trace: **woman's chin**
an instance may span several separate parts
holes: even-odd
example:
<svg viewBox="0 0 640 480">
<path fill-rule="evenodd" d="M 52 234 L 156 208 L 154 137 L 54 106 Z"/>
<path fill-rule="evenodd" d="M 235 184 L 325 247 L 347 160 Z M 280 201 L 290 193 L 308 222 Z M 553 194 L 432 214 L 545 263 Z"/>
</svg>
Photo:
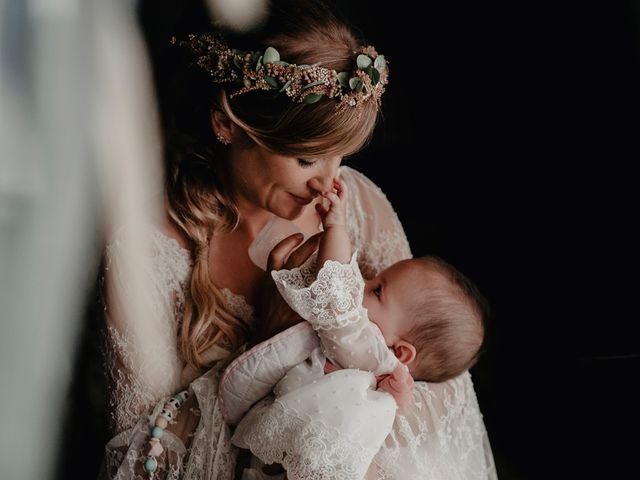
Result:
<svg viewBox="0 0 640 480">
<path fill-rule="evenodd" d="M 308 206 L 294 205 L 286 208 L 280 208 L 272 210 L 272 213 L 281 218 L 292 221 L 298 219 L 303 213 L 307 208 Z"/>
</svg>

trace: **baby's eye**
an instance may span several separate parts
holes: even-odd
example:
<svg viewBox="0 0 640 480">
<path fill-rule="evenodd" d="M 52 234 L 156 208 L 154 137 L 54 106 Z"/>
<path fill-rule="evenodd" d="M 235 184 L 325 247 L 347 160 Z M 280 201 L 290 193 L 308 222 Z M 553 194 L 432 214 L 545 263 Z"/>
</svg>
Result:
<svg viewBox="0 0 640 480">
<path fill-rule="evenodd" d="M 380 284 L 375 288 L 373 289 L 373 293 L 379 298 L 381 294 L 382 285 Z"/>
</svg>

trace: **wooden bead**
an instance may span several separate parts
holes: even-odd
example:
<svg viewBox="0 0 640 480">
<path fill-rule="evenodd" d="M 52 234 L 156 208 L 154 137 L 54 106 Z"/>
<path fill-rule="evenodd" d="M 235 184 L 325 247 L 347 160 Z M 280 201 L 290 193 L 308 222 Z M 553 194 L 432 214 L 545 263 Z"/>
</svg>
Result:
<svg viewBox="0 0 640 480">
<path fill-rule="evenodd" d="M 166 418 L 158 416 L 155 421 L 155 426 L 159 427 L 162 429 L 166 429 L 168 425 L 168 422 Z"/>
</svg>

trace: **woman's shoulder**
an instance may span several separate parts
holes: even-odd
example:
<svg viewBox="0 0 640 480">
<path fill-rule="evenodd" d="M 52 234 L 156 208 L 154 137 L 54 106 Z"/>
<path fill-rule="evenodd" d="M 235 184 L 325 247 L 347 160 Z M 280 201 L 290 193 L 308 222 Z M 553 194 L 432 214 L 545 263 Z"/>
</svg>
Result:
<svg viewBox="0 0 640 480">
<path fill-rule="evenodd" d="M 124 224 L 118 227 L 108 239 L 105 250 L 108 263 L 113 262 L 117 257 L 122 261 L 126 261 L 127 258 L 145 251 L 149 252 L 152 268 L 165 275 L 176 276 L 181 279 L 185 278 L 191 270 L 192 263 L 191 252 L 174 232 L 161 222 L 137 222 Z"/>
<path fill-rule="evenodd" d="M 347 185 L 350 191 L 357 195 L 368 194 L 374 194 L 386 199 L 386 197 L 381 188 L 370 179 L 363 173 L 348 166 L 342 166 L 340 169 L 340 176 Z"/>
</svg>

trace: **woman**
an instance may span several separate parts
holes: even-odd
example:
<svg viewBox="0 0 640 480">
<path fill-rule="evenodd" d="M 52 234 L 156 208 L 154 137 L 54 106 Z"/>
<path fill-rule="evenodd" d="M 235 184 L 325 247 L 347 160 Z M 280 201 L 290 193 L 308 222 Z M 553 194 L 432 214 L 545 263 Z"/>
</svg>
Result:
<svg viewBox="0 0 640 480">
<path fill-rule="evenodd" d="M 373 131 L 387 74 L 384 58 L 371 47 L 363 47 L 348 28 L 318 1 L 272 2 L 271 16 L 258 37 L 236 46 L 216 35 L 198 35 L 177 43 L 191 53 L 207 79 L 210 115 L 208 131 L 180 154 L 167 177 L 165 222 L 135 229 L 149 240 L 155 258 L 149 274 L 155 296 L 149 300 L 156 312 L 151 347 L 137 345 L 127 320 L 120 315 L 119 303 L 126 299 L 129 279 L 122 274 L 133 229 L 120 229 L 107 248 L 108 283 L 106 304 L 113 429 L 116 436 L 107 444 L 104 468 L 106 478 L 233 478 L 237 453 L 230 443 L 230 431 L 221 418 L 217 389 L 221 371 L 246 344 L 280 331 L 297 321 L 272 292 L 265 272 L 253 264 L 246 251 L 263 227 L 276 216 L 293 221 L 310 240 L 289 256 L 302 237 L 288 237 L 272 251 L 269 268 L 291 267 L 302 263 L 315 247 L 320 221 L 314 205 L 339 173 L 350 193 L 347 202 L 349 233 L 354 248 L 360 249 L 360 268 L 369 278 L 390 264 L 411 256 L 404 232 L 384 194 L 362 174 L 340 165 L 342 158 L 362 148 Z M 468 372 L 443 384 L 417 383 L 414 409 L 397 418 L 394 428 L 370 468 L 367 478 L 486 478 L 494 476 L 492 456 Z M 172 406 L 167 399 L 184 389 L 189 397 L 177 395 Z"/>
</svg>

